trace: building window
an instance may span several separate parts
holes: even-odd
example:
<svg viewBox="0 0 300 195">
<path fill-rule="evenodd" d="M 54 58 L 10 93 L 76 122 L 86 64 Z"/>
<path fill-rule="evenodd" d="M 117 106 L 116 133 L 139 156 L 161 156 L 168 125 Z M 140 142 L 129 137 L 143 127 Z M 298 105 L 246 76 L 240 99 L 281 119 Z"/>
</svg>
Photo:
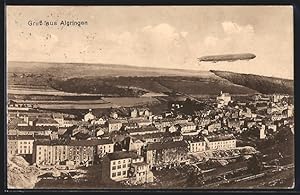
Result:
<svg viewBox="0 0 300 195">
<path fill-rule="evenodd" d="M 115 177 L 116 175 L 116 173 L 112 173 L 112 177 Z"/>
<path fill-rule="evenodd" d="M 123 164 L 123 168 L 126 168 L 126 164 Z"/>
<path fill-rule="evenodd" d="M 116 168 L 121 169 L 121 165 L 117 165 L 119 166 Z"/>
<path fill-rule="evenodd" d="M 126 175 L 126 171 L 123 171 L 123 175 Z"/>
<path fill-rule="evenodd" d="M 121 164 L 121 161 L 118 161 L 118 164 Z"/>
<path fill-rule="evenodd" d="M 117 162 L 113 161 L 113 165 L 117 164 L 115 163 Z"/>
<path fill-rule="evenodd" d="M 116 170 L 116 166 L 112 166 L 112 170 Z"/>
<path fill-rule="evenodd" d="M 121 172 L 119 172 L 118 171 L 117 176 L 121 176 Z"/>
</svg>

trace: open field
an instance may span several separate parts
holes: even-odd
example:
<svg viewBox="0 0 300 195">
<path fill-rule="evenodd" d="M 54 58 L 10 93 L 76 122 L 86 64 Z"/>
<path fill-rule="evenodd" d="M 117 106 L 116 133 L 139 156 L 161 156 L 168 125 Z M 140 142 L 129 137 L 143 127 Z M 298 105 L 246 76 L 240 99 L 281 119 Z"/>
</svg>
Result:
<svg viewBox="0 0 300 195">
<path fill-rule="evenodd" d="M 104 101 L 109 102 L 115 105 L 117 105 L 123 107 L 129 107 L 142 105 L 149 104 L 154 104 L 159 102 L 156 98 L 148 97 L 114 97 L 110 98 L 107 97 L 103 98 Z"/>
<path fill-rule="evenodd" d="M 53 89 L 41 89 L 34 87 L 36 88 L 27 87 L 29 88 L 22 87 L 24 88 L 8 88 L 7 92 L 9 93 L 7 94 L 22 95 L 44 95 L 61 96 L 102 96 L 102 94 L 97 94 L 77 93 L 70 93 L 57 90 Z"/>
<path fill-rule="evenodd" d="M 76 100 L 72 101 L 60 100 L 14 100 L 18 103 L 23 104 L 29 104 L 34 105 L 32 106 L 36 108 L 47 109 L 55 110 L 68 109 L 91 109 L 89 108 L 96 109 L 112 108 L 125 107 L 139 106 L 146 105 L 151 105 L 159 103 L 159 102 L 156 98 L 148 97 L 120 97 L 108 98 L 109 97 L 95 100 Z"/>
</svg>

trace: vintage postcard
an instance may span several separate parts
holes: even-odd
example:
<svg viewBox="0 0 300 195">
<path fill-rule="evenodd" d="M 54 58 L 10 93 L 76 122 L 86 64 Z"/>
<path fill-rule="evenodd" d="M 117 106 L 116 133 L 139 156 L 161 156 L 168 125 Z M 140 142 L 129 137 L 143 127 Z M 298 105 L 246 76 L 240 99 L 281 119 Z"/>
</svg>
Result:
<svg viewBox="0 0 300 195">
<path fill-rule="evenodd" d="M 6 6 L 7 76 L 7 189 L 215 189 L 290 189 L 294 187 L 294 65 L 293 42 L 293 8 L 289 6 Z"/>
</svg>

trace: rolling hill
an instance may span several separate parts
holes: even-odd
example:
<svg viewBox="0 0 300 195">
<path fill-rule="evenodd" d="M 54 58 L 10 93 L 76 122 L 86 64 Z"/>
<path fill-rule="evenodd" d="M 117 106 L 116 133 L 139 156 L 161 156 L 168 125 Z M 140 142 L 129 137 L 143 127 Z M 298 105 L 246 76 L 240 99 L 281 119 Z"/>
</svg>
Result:
<svg viewBox="0 0 300 195">
<path fill-rule="evenodd" d="M 249 75 L 229 72 L 217 71 L 201 71 L 187 70 L 140 67 L 124 65 L 98 64 L 83 64 L 61 63 L 21 62 L 8 62 L 8 83 L 9 87 L 20 86 L 45 88 L 54 89 L 65 92 L 80 93 L 113 94 L 121 96 L 138 96 L 148 92 L 164 93 L 177 92 L 188 94 L 203 95 L 216 95 L 221 91 L 233 94 L 276 93 L 284 93 L 293 94 L 293 81 L 284 79 L 274 78 L 255 75 Z"/>
<path fill-rule="evenodd" d="M 294 94 L 294 84 L 293 80 L 284 79 L 271 77 L 262 76 L 250 74 L 243 74 L 224 71 L 210 71 L 213 73 L 218 76 L 227 80 L 235 84 L 244 86 L 250 89 L 252 89 L 264 94 L 271 94 L 275 93 L 284 94 L 290 94 L 290 95 Z"/>
</svg>

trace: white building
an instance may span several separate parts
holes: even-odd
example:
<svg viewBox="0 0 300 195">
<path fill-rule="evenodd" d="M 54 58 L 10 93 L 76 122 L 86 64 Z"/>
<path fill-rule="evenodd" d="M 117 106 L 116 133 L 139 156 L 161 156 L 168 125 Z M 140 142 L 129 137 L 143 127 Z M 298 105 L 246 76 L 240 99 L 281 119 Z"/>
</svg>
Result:
<svg viewBox="0 0 300 195">
<path fill-rule="evenodd" d="M 206 143 L 204 139 L 199 137 L 193 137 L 187 140 L 187 141 L 189 144 L 189 152 L 193 153 L 202 152 L 206 150 Z"/>
<path fill-rule="evenodd" d="M 33 152 L 33 144 L 34 140 L 33 136 L 22 135 L 24 136 L 19 136 L 16 138 L 17 142 L 17 154 L 32 154 Z"/>
<path fill-rule="evenodd" d="M 212 136 L 205 138 L 206 144 L 209 150 L 218 150 L 227 149 L 236 148 L 236 140 L 234 136 L 232 135 L 225 135 L 221 136 L 217 135 L 219 136 Z"/>
<path fill-rule="evenodd" d="M 219 108 L 225 105 L 229 105 L 227 104 L 231 101 L 231 97 L 229 93 L 223 93 L 221 90 L 219 97 L 218 95 L 217 100 L 218 106 Z"/>
<path fill-rule="evenodd" d="M 92 111 L 90 108 L 88 113 L 84 115 L 84 121 L 90 121 L 94 119 L 95 119 L 95 117 L 92 113 Z"/>
</svg>

